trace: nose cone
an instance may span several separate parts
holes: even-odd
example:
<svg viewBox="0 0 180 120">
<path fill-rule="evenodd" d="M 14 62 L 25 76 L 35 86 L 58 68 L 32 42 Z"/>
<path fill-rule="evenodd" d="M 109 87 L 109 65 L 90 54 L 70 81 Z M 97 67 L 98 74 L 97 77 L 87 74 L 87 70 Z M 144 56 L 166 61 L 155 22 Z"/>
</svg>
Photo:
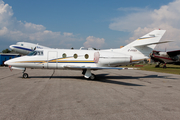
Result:
<svg viewBox="0 0 180 120">
<path fill-rule="evenodd" d="M 6 61 L 3 63 L 6 65 L 12 65 L 13 61 L 13 59 L 11 59 Z"/>
<path fill-rule="evenodd" d="M 3 63 L 6 65 L 8 65 L 8 61 L 10 60 L 6 61 Z"/>
<path fill-rule="evenodd" d="M 13 50 L 14 48 L 14 46 L 13 45 L 8 46 L 11 47 L 9 48 Z"/>
</svg>

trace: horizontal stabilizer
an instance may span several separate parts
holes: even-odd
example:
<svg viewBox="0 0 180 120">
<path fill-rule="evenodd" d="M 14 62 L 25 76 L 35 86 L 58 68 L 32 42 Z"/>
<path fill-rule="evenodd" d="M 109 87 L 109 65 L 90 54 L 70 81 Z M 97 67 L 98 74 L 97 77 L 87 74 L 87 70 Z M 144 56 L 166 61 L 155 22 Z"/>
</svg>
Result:
<svg viewBox="0 0 180 120">
<path fill-rule="evenodd" d="M 134 45 L 134 47 L 142 46 L 146 46 L 150 45 L 159 44 L 171 42 L 174 42 L 172 41 L 161 41 L 157 42 L 148 43 L 140 44 L 142 43 Z"/>
</svg>

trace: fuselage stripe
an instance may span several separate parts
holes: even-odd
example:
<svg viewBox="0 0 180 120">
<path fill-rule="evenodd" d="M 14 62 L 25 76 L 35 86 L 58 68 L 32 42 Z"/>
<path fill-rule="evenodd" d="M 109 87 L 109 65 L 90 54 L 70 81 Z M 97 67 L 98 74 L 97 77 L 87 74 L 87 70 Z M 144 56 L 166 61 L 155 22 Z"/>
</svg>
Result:
<svg viewBox="0 0 180 120">
<path fill-rule="evenodd" d="M 48 61 L 50 62 L 44 61 L 21 61 L 19 62 L 15 62 L 18 63 L 46 63 L 44 62 L 49 63 L 96 63 L 93 61 Z"/>
<path fill-rule="evenodd" d="M 32 49 L 25 48 L 16 46 L 12 46 L 12 47 L 24 50 L 33 51 Z"/>
<path fill-rule="evenodd" d="M 155 37 L 146 37 L 137 39 L 137 40 L 141 40 L 153 38 Z"/>
<path fill-rule="evenodd" d="M 168 60 L 172 60 L 173 59 L 169 58 L 158 56 L 154 55 L 154 57 L 160 58 Z"/>
</svg>

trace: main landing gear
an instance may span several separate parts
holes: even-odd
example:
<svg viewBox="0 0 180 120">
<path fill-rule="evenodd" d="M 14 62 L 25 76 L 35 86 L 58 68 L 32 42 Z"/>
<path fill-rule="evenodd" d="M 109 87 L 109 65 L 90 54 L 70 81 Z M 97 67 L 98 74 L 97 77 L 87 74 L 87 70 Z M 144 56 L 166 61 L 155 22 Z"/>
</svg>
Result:
<svg viewBox="0 0 180 120">
<path fill-rule="evenodd" d="M 159 68 L 161 64 L 161 63 L 160 62 L 154 67 Z M 164 63 L 163 68 L 164 68 L 168 67 L 166 65 L 166 63 Z"/>
<path fill-rule="evenodd" d="M 85 78 L 92 80 L 96 79 L 95 78 L 95 75 L 91 73 L 91 70 L 89 69 L 83 69 L 82 75 L 83 74 Z"/>
<path fill-rule="evenodd" d="M 27 73 L 24 73 L 26 71 L 26 67 L 24 71 L 23 70 L 23 76 L 21 77 L 26 78 L 28 78 L 29 77 Z"/>
<path fill-rule="evenodd" d="M 164 70 L 167 66 L 166 65 L 166 62 L 163 66 Z"/>
</svg>

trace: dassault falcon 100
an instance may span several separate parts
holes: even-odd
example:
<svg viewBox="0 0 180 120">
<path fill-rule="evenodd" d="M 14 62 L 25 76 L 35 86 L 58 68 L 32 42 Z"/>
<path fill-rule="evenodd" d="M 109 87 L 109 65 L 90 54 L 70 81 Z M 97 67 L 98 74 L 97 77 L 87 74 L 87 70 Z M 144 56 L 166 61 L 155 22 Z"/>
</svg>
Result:
<svg viewBox="0 0 180 120">
<path fill-rule="evenodd" d="M 164 30 L 155 30 L 151 32 L 125 46 L 122 48 L 114 49 L 98 50 L 85 50 L 57 49 L 46 49 L 36 50 L 32 52 L 26 56 L 21 57 L 12 59 L 5 62 L 5 64 L 10 66 L 11 69 L 16 69 L 23 70 L 23 77 L 25 78 L 29 77 L 27 73 L 24 73 L 27 67 L 28 68 L 50 69 L 66 69 L 83 70 L 82 74 L 83 74 L 85 78 L 94 79 L 95 79 L 95 75 L 91 73 L 91 70 L 110 69 L 117 69 L 121 70 L 126 69 L 132 69 L 134 68 L 129 68 L 119 67 L 119 66 L 131 64 L 134 62 L 140 61 L 149 58 L 149 54 L 150 54 L 157 44 L 169 42 L 170 41 L 166 41 L 160 42 L 160 40 L 166 31 Z"/>
</svg>

